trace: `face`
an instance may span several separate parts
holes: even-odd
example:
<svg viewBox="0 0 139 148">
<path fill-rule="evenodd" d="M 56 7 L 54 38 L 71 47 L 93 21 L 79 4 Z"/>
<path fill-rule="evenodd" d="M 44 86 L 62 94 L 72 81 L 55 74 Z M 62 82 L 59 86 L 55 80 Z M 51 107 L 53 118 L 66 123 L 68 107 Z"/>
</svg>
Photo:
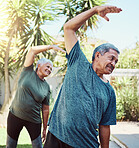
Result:
<svg viewBox="0 0 139 148">
<path fill-rule="evenodd" d="M 51 74 L 52 70 L 52 65 L 50 63 L 46 63 L 44 64 L 39 64 L 38 66 L 38 70 L 40 74 L 44 77 L 46 77 Z"/>
<path fill-rule="evenodd" d="M 110 48 L 109 52 L 107 52 L 103 55 L 102 55 L 99 53 L 98 63 L 100 71 L 104 74 L 111 74 L 113 71 L 117 62 L 118 62 L 118 54 L 115 50 L 111 49 Z"/>
</svg>

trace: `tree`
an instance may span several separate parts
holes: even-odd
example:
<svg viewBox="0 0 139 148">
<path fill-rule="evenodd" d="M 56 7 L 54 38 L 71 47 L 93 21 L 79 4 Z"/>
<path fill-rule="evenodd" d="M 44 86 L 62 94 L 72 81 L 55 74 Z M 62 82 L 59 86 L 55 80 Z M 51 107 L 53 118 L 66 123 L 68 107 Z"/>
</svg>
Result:
<svg viewBox="0 0 139 148">
<path fill-rule="evenodd" d="M 77 0 L 58 0 L 62 2 L 59 7 L 61 8 L 61 10 L 59 14 L 63 14 L 67 16 L 66 22 L 77 15 L 85 11 L 90 9 L 95 6 L 99 6 L 106 3 L 106 0 L 83 0 L 85 1 Z M 78 29 L 77 33 L 78 35 L 81 39 L 85 36 L 86 36 L 86 33 L 85 33 L 88 27 L 92 28 L 90 29 L 97 28 L 97 22 L 99 22 L 99 19 L 97 15 L 93 15 L 92 17 L 88 19 L 82 27 Z M 61 30 L 63 29 L 62 27 Z"/>
</svg>

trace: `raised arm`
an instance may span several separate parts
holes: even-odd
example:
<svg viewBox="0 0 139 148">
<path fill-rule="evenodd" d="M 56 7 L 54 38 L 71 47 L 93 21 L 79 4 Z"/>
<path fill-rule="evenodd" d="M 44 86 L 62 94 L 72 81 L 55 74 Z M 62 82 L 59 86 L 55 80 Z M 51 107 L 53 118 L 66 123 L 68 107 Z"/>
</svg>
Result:
<svg viewBox="0 0 139 148">
<path fill-rule="evenodd" d="M 31 47 L 26 56 L 25 62 L 24 63 L 24 67 L 27 67 L 33 64 L 36 53 L 37 54 L 41 52 L 46 51 L 52 49 L 56 51 L 59 51 L 65 53 L 65 51 L 59 47 L 55 45 L 41 45 L 37 46 Z"/>
<path fill-rule="evenodd" d="M 106 14 L 111 13 L 118 13 L 123 10 L 120 9 L 122 8 L 118 8 L 114 6 L 98 6 L 94 7 L 78 15 L 70 20 L 66 23 L 64 25 L 64 34 L 66 50 L 69 55 L 70 51 L 77 41 L 77 38 L 75 32 L 83 25 L 85 21 L 89 19 L 89 18 L 95 14 L 97 14 L 104 18 L 105 20 L 109 21 L 109 19 L 106 15 Z"/>
</svg>

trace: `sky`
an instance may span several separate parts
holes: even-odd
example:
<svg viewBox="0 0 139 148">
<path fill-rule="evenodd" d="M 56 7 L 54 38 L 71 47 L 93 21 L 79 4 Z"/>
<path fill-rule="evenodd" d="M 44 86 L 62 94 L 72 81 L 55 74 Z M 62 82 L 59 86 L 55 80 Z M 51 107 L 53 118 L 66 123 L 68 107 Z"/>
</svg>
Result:
<svg viewBox="0 0 139 148">
<path fill-rule="evenodd" d="M 102 17 L 98 25 L 98 29 L 93 30 L 88 30 L 87 34 L 92 37 L 95 38 L 102 40 L 106 40 L 106 41 L 111 43 L 118 47 L 120 51 L 126 48 L 129 49 L 134 48 L 137 41 L 139 41 L 139 0 L 108 0 L 107 5 L 113 5 L 118 7 L 122 9 L 123 11 L 118 14 L 110 14 L 106 15 L 108 16 L 110 20 L 109 22 L 105 21 Z M 63 26 L 65 19 L 65 17 L 61 17 L 59 21 L 50 22 L 45 26 L 47 33 L 53 36 L 55 36 L 59 34 L 59 31 L 62 26 Z"/>
</svg>

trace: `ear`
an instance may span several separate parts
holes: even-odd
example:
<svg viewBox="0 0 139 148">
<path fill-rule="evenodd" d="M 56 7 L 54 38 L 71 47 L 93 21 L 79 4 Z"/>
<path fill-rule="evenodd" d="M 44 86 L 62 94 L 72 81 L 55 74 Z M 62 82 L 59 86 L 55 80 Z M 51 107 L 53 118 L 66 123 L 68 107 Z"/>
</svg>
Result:
<svg viewBox="0 0 139 148">
<path fill-rule="evenodd" d="M 38 70 L 40 68 L 41 64 L 38 64 Z"/>
<path fill-rule="evenodd" d="M 98 52 L 96 52 L 95 55 L 95 59 L 97 60 L 99 58 L 101 54 Z"/>
</svg>

